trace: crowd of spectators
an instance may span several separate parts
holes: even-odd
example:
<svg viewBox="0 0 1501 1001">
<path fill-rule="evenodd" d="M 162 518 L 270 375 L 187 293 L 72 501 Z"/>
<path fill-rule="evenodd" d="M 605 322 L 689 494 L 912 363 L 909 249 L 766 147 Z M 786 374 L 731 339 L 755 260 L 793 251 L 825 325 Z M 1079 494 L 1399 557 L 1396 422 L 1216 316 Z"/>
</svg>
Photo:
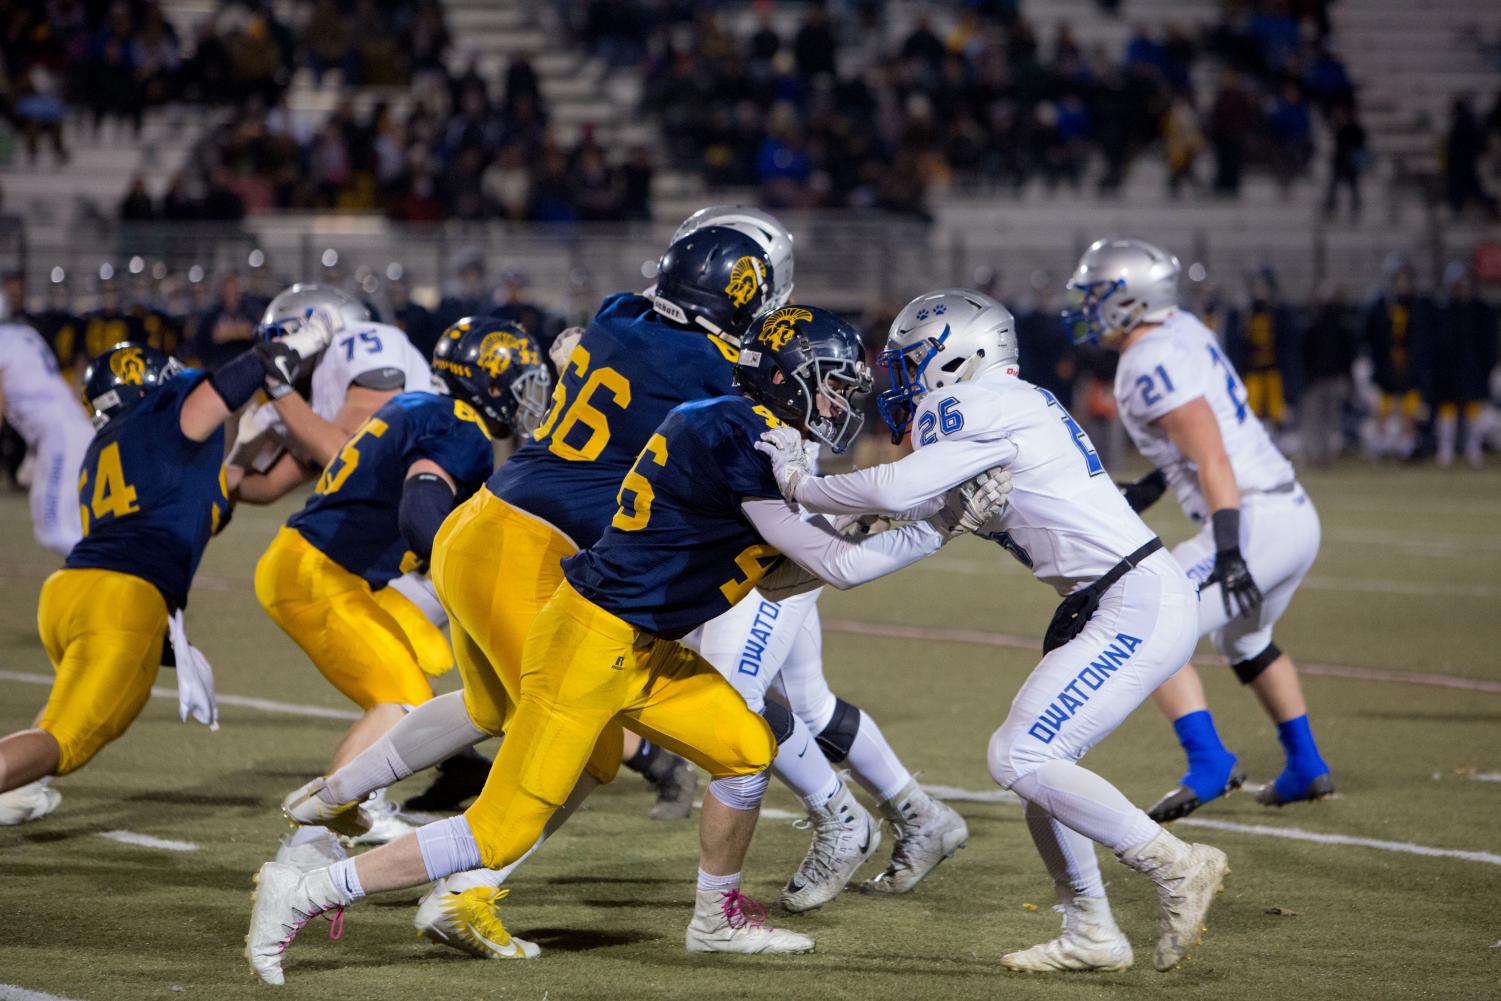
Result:
<svg viewBox="0 0 1501 1001">
<path fill-rule="evenodd" d="M 1121 52 L 1085 48 L 1065 21 L 1045 40 L 1033 23 L 1010 2 L 954 5 L 944 28 L 924 14 L 896 44 L 873 43 L 881 35 L 878 3 L 835 8 L 811 3 L 792 28 L 767 5 L 747 31 L 737 33 L 713 6 L 626 0 L 595 0 L 569 9 L 581 44 L 617 65 L 638 66 L 645 82 L 644 110 L 659 117 L 675 162 L 699 169 L 711 184 L 756 185 L 772 207 L 873 206 L 920 213 L 925 189 L 950 185 L 1092 187 L 1106 195 L 1118 190 L 1133 162 L 1148 151 L 1168 162 L 1171 192 L 1193 184 L 1227 197 L 1237 195 L 1246 169 L 1267 169 L 1285 185 L 1308 172 L 1318 120 L 1349 122 L 1344 134 L 1342 185 L 1354 186 L 1365 157 L 1353 87 L 1332 43 L 1325 5 L 1317 0 L 1268 0 L 1227 4 L 1221 21 L 1202 29 L 1173 24 L 1133 26 Z M 1211 175 L 1202 176 L 1199 160 L 1212 153 Z"/>
</svg>

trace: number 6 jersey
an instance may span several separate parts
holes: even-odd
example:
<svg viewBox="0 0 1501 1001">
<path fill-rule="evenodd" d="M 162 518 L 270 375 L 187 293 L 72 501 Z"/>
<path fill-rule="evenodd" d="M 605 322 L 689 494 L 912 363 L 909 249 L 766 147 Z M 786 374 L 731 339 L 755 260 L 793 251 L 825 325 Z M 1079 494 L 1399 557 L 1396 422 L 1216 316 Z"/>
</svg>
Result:
<svg viewBox="0 0 1501 1001">
<path fill-rule="evenodd" d="M 1290 483 L 1296 477 L 1292 466 L 1273 444 L 1260 421 L 1249 409 L 1245 389 L 1210 330 L 1191 314 L 1180 309 L 1121 353 L 1113 390 L 1125 428 L 1142 455 L 1164 473 L 1185 514 L 1198 523 L 1207 521 L 1207 505 L 1200 491 L 1196 466 L 1185 457 L 1153 421 L 1202 396 L 1215 416 L 1240 491 L 1261 492 Z"/>
</svg>

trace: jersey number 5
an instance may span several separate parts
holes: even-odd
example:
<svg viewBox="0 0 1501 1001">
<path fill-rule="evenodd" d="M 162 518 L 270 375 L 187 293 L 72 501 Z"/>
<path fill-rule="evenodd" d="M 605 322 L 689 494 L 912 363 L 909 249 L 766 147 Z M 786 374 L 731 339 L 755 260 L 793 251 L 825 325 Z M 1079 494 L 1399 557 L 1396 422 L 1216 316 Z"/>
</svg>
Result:
<svg viewBox="0 0 1501 1001">
<path fill-rule="evenodd" d="M 315 488 L 318 494 L 331 494 L 338 491 L 357 468 L 360 459 L 359 446 L 366 436 L 377 438 L 382 437 L 388 427 L 385 422 L 376 418 L 370 418 L 360 427 L 356 433 L 344 446 L 336 458 L 326 467 Z"/>
<path fill-rule="evenodd" d="M 604 413 L 592 404 L 597 391 L 602 388 L 609 392 L 616 406 L 625 410 L 632 399 L 629 380 L 612 368 L 606 367 L 588 373 L 590 358 L 587 350 L 580 346 L 574 348 L 567 365 L 585 380 L 570 404 L 567 388 L 566 369 L 554 392 L 552 409 L 534 434 L 535 441 L 546 441 L 549 451 L 568 461 L 594 461 L 606 446 L 610 437 L 608 421 Z M 588 438 L 579 446 L 569 445 L 568 438 L 578 423 L 590 429 Z"/>
</svg>

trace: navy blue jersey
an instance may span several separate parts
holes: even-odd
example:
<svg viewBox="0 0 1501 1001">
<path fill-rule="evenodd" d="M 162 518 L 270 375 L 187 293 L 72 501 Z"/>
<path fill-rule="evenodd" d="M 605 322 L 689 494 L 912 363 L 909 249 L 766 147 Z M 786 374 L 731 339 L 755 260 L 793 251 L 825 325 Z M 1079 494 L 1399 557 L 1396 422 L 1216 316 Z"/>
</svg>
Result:
<svg viewBox="0 0 1501 1001">
<path fill-rule="evenodd" d="M 423 459 L 434 461 L 454 480 L 459 503 L 471 496 L 492 472 L 494 461 L 490 437 L 474 409 L 461 400 L 426 392 L 407 392 L 394 397 L 368 418 L 324 471 L 308 504 L 288 521 L 308 542 L 346 570 L 379 587 L 405 572 L 403 564 L 408 548 L 399 528 L 399 508 L 408 472 L 413 463 Z"/>
<path fill-rule="evenodd" d="M 639 295 L 621 294 L 606 299 L 570 357 L 554 391 L 551 410 L 531 441 L 517 451 L 489 480 L 489 489 L 503 500 L 547 521 L 584 549 L 597 541 L 615 512 L 617 487 L 644 446 L 670 411 L 681 403 L 730 393 L 735 351 L 706 335 L 670 325 L 653 311 L 650 302 Z"/>
<path fill-rule="evenodd" d="M 780 557 L 776 549 L 765 543 L 740 508 L 743 499 L 781 498 L 768 458 L 753 448 L 762 433 L 779 423 L 769 411 L 736 394 L 688 403 L 675 408 L 650 440 L 618 489 L 618 510 L 597 544 L 563 561 L 565 576 L 581 595 L 633 625 L 665 638 L 676 639 L 728 609 L 746 595 Z"/>
<path fill-rule="evenodd" d="M 183 401 L 208 375 L 191 369 L 176 376 L 111 420 L 96 434 L 87 451 L 78 482 L 84 537 L 68 555 L 65 567 L 105 569 L 137 576 L 156 586 L 171 609 L 184 608 L 193 576 L 210 536 L 217 531 L 228 510 L 221 465 L 224 453 L 224 434 L 220 427 L 203 443 L 183 435 L 179 421 Z"/>
</svg>

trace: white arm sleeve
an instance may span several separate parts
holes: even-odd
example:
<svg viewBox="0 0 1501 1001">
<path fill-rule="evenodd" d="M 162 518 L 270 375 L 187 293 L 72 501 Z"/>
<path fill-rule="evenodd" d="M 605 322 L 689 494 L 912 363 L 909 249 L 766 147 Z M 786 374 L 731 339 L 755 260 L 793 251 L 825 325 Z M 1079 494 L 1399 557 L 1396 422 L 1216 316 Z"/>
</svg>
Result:
<svg viewBox="0 0 1501 1001">
<path fill-rule="evenodd" d="M 796 500 L 811 511 L 830 514 L 856 514 L 875 513 L 906 518 L 918 507 L 983 471 L 1013 461 L 1017 453 L 1016 446 L 1006 437 L 984 438 L 946 438 L 893 462 L 849 473 L 800 479 L 796 489 Z M 930 516 L 936 508 L 921 508 Z"/>
<path fill-rule="evenodd" d="M 937 552 L 944 542 L 943 536 L 924 521 L 855 541 L 843 537 L 821 519 L 805 521 L 794 506 L 780 500 L 754 499 L 742 502 L 742 509 L 764 540 L 788 558 L 836 588 L 847 589 L 896 571 Z"/>
</svg>

